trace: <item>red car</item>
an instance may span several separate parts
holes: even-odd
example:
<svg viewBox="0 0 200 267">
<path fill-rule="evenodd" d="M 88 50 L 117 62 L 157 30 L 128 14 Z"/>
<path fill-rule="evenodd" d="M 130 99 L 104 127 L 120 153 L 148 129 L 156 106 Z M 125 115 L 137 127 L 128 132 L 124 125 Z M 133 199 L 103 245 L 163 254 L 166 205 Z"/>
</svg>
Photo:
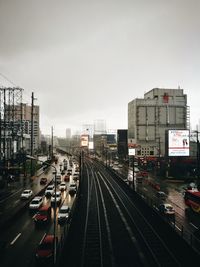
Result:
<svg viewBox="0 0 200 267">
<path fill-rule="evenodd" d="M 42 263 L 44 263 L 53 264 L 54 254 L 54 235 L 49 234 L 45 234 L 39 244 L 36 250 L 36 254 L 35 254 L 37 262 Z M 56 239 L 56 248 L 57 246 L 57 237 Z"/>
<path fill-rule="evenodd" d="M 49 223 L 51 219 L 51 207 L 46 205 L 46 206 L 41 207 L 34 217 L 34 221 L 36 225 L 41 225 Z"/>
<path fill-rule="evenodd" d="M 148 177 L 148 172 L 146 171 L 140 171 L 139 174 L 143 177 Z"/>
<path fill-rule="evenodd" d="M 69 182 L 70 178 L 70 175 L 65 175 L 64 180 L 65 182 Z"/>
<path fill-rule="evenodd" d="M 47 182 L 47 178 L 46 177 L 42 177 L 40 180 L 40 184 L 44 184 L 44 186 Z"/>
</svg>

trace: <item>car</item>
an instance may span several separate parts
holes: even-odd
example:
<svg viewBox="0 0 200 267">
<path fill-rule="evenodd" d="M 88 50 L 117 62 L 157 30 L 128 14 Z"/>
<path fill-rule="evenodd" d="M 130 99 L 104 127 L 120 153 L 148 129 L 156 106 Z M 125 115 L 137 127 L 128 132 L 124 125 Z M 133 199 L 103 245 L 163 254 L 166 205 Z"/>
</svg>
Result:
<svg viewBox="0 0 200 267">
<path fill-rule="evenodd" d="M 57 236 L 55 241 L 54 235 L 50 234 L 45 234 L 41 240 L 36 250 L 35 257 L 36 257 L 36 261 L 41 264 L 53 264 L 54 255 L 54 247 L 56 241 L 56 247 L 55 249 L 57 249 L 58 240 Z"/>
<path fill-rule="evenodd" d="M 143 176 L 137 175 L 136 176 L 136 182 L 138 183 L 142 183 L 143 181 Z"/>
<path fill-rule="evenodd" d="M 41 186 L 43 183 L 43 185 L 47 184 L 47 178 L 46 177 L 42 177 L 40 180 L 40 182 Z"/>
<path fill-rule="evenodd" d="M 56 175 L 56 177 L 54 177 L 53 181 L 54 179 L 54 183 L 56 178 L 56 184 L 60 184 L 62 180 L 61 177 L 60 173 L 59 175 Z"/>
<path fill-rule="evenodd" d="M 169 215 L 174 216 L 175 214 L 175 210 L 172 205 L 167 203 L 162 203 L 164 204 L 160 204 L 159 207 L 159 212 L 165 215 Z"/>
<path fill-rule="evenodd" d="M 36 225 L 46 224 L 50 222 L 51 218 L 51 207 L 47 205 L 43 206 L 38 210 L 38 211 L 34 217 L 34 221 Z"/>
<path fill-rule="evenodd" d="M 61 201 L 61 192 L 60 191 L 56 191 L 56 193 L 55 191 L 51 197 L 51 203 L 54 203 L 56 199 L 57 204 L 58 203 L 62 202 Z"/>
<path fill-rule="evenodd" d="M 33 194 L 32 190 L 28 189 L 26 189 L 21 193 L 21 197 L 19 197 L 23 200 L 24 198 L 26 200 L 30 198 Z"/>
<path fill-rule="evenodd" d="M 72 174 L 72 168 L 68 168 L 67 172 L 71 174 Z"/>
<path fill-rule="evenodd" d="M 69 182 L 70 178 L 70 175 L 65 175 L 64 180 L 64 181 Z"/>
<path fill-rule="evenodd" d="M 76 183 L 71 183 L 69 186 L 69 194 L 75 194 L 77 190 L 77 186 Z"/>
<path fill-rule="evenodd" d="M 79 172 L 79 167 L 77 167 L 79 166 L 75 167 L 75 172 Z"/>
<path fill-rule="evenodd" d="M 157 191 L 159 192 L 156 192 L 156 195 L 159 199 L 164 200 L 166 199 L 166 195 L 165 192 L 161 191 Z"/>
<path fill-rule="evenodd" d="M 43 197 L 41 196 L 37 196 L 33 198 L 29 205 L 29 209 L 31 210 L 35 210 L 40 208 L 42 206 L 43 202 Z"/>
<path fill-rule="evenodd" d="M 139 175 L 141 175 L 143 177 L 148 177 L 148 172 L 143 170 L 141 170 L 140 172 L 139 170 Z"/>
<path fill-rule="evenodd" d="M 56 179 L 56 183 L 59 184 L 60 184 L 62 180 L 61 177 L 62 176 L 57 176 Z"/>
<path fill-rule="evenodd" d="M 45 193 L 46 196 L 51 196 L 53 194 L 54 190 L 54 188 L 55 188 L 53 184 L 51 185 L 50 185 L 46 188 Z"/>
<path fill-rule="evenodd" d="M 74 172 L 73 177 L 74 182 L 75 181 L 79 180 L 79 172 Z"/>
<path fill-rule="evenodd" d="M 65 170 L 62 170 L 61 173 L 61 175 L 64 175 L 65 174 Z"/>
<path fill-rule="evenodd" d="M 61 182 L 60 186 L 59 187 L 60 190 L 62 191 L 66 190 L 66 183 L 65 182 Z"/>
<path fill-rule="evenodd" d="M 60 209 L 58 213 L 58 223 L 60 223 L 60 224 L 67 221 L 67 220 L 69 216 L 70 210 L 69 206 L 65 205 L 63 205 Z"/>
</svg>

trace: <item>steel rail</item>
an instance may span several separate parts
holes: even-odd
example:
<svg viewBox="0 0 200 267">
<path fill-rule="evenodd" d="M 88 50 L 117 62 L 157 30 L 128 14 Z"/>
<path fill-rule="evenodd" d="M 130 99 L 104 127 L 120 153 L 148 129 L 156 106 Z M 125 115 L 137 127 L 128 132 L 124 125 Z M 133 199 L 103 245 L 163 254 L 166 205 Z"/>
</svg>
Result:
<svg viewBox="0 0 200 267">
<path fill-rule="evenodd" d="M 171 262 L 177 265 L 178 267 L 179 263 L 173 254 L 169 249 L 165 243 L 160 237 L 154 229 L 149 223 L 138 208 L 133 203 L 124 191 L 114 179 L 111 179 L 111 178 L 110 174 L 108 180 L 108 175 L 104 168 L 101 167 L 102 172 L 105 176 L 101 178 L 113 194 L 113 198 L 115 198 L 116 204 L 120 202 L 126 212 L 131 220 L 132 223 L 136 228 L 138 232 L 139 233 L 152 256 L 156 264 L 159 266 L 162 260 L 163 264 L 167 262 Z M 131 207 L 131 209 L 135 209 L 131 212 L 134 212 L 134 218 L 132 215 L 129 210 L 128 210 L 126 205 L 132 206 Z M 163 257 L 166 253 L 167 251 L 168 256 Z M 137 224 L 136 220 L 138 220 Z M 141 230 L 141 226 L 142 224 L 142 228 Z M 166 251 L 165 253 L 163 252 Z M 168 259 L 165 258 L 167 257 Z"/>
<path fill-rule="evenodd" d="M 88 181 L 88 195 L 86 213 L 85 225 L 84 230 L 84 234 L 82 252 L 81 266 L 98 266 L 103 267 L 102 245 L 101 230 L 101 221 L 100 216 L 98 199 L 97 194 L 97 190 L 96 185 L 94 179 L 94 174 L 92 168 L 88 165 L 90 164 L 86 164 L 87 173 Z M 91 175 L 88 174 L 91 173 Z M 90 168 L 90 173 L 89 171 Z"/>
</svg>

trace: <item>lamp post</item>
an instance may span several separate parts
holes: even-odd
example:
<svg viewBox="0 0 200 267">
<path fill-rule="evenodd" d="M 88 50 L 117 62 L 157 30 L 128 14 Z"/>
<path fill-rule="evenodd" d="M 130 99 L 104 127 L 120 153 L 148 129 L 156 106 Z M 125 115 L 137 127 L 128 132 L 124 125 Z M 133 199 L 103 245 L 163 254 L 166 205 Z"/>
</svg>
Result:
<svg viewBox="0 0 200 267">
<path fill-rule="evenodd" d="M 56 197 L 56 180 L 57 170 L 55 166 L 46 162 L 42 161 L 37 158 L 27 155 L 26 156 L 27 160 L 28 159 L 37 161 L 43 163 L 43 164 L 53 168 L 54 170 L 54 182 L 55 192 L 54 209 L 54 227 L 53 231 L 54 239 L 54 257 L 53 255 L 54 263 L 54 267 L 56 264 L 56 235 L 57 233 L 56 229 L 57 231 L 56 224 L 56 210 L 57 206 Z"/>
</svg>

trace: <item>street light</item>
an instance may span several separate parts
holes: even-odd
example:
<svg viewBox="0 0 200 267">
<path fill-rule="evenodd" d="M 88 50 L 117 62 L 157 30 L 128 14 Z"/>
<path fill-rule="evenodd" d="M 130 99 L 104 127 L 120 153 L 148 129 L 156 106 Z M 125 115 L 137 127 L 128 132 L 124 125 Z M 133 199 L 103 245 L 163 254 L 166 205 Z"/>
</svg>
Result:
<svg viewBox="0 0 200 267">
<path fill-rule="evenodd" d="M 55 166 L 44 161 L 40 160 L 39 159 L 29 155 L 26 155 L 27 160 L 28 159 L 37 161 L 43 163 L 43 164 L 48 166 L 54 168 L 55 171 L 54 172 L 55 175 L 54 180 L 55 193 L 54 210 L 54 228 L 53 232 L 54 238 L 54 258 L 53 256 L 54 261 L 54 265 L 56 265 L 56 210 L 57 206 L 56 197 L 56 180 L 57 170 Z"/>
</svg>

